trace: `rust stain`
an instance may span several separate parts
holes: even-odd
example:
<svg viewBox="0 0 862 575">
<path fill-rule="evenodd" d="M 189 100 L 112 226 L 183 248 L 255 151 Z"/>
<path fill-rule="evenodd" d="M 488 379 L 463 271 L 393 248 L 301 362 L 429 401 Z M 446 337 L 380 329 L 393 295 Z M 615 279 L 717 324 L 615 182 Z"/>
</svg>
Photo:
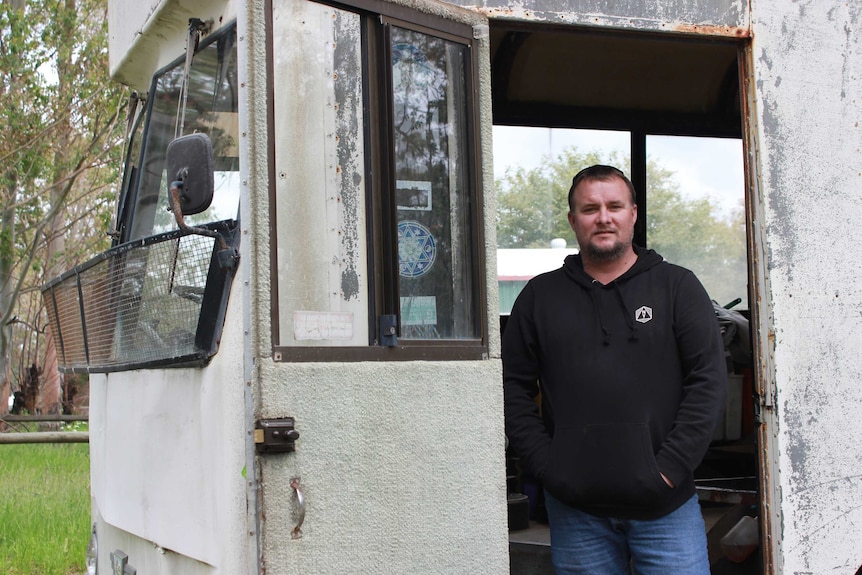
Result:
<svg viewBox="0 0 862 575">
<path fill-rule="evenodd" d="M 721 36 L 739 38 L 750 38 L 750 28 L 742 27 L 707 25 L 699 25 L 680 23 L 674 25 L 673 29 L 679 32 L 693 34 L 715 36 Z"/>
<path fill-rule="evenodd" d="M 757 432 L 758 438 L 757 443 L 760 447 L 758 451 L 758 466 L 760 477 L 760 491 L 762 495 L 759 509 L 763 572 L 768 573 L 775 573 L 775 563 L 772 534 L 773 530 L 773 515 L 770 510 L 771 506 L 780 507 L 780 502 L 770 500 L 772 496 L 770 470 L 770 450 L 773 448 L 769 430 L 767 425 L 760 425 Z"/>
<path fill-rule="evenodd" d="M 527 19 L 533 19 L 534 17 L 531 11 L 520 8 L 515 9 L 507 7 L 476 7 L 470 9 L 489 18 L 502 17 L 517 17 Z"/>
<path fill-rule="evenodd" d="M 752 37 L 750 27 L 721 25 L 678 23 L 661 23 L 660 28 L 666 30 L 671 30 L 682 33 L 710 36 L 717 36 L 743 39 Z M 540 13 L 520 6 L 514 7 L 510 6 L 498 7 L 476 6 L 469 9 L 490 18 L 517 18 L 525 20 L 533 20 L 542 19 Z M 571 13 L 558 13 L 558 17 L 571 23 L 570 17 L 575 15 Z M 596 17 L 589 19 L 595 24 L 600 25 L 602 21 Z"/>
</svg>

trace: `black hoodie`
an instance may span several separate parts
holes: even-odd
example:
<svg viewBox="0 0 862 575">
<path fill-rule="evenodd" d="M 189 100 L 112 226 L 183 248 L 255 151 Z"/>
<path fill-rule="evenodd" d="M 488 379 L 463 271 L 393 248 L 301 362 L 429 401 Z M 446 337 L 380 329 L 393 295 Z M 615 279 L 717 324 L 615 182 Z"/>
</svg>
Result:
<svg viewBox="0 0 862 575">
<path fill-rule="evenodd" d="M 690 271 L 666 262 L 654 251 L 634 247 L 639 259 L 626 273 L 605 286 L 586 275 L 579 255 L 568 256 L 562 268 L 533 278 L 517 298 L 502 338 L 506 431 L 511 447 L 526 467 L 552 495 L 574 507 L 595 515 L 635 519 L 654 519 L 672 512 L 695 494 L 693 472 L 708 447 L 725 402 L 727 378 L 723 345 L 713 306 L 704 288 Z M 541 387 L 541 417 L 535 399 Z M 669 478 L 676 487 L 665 485 L 660 472 Z"/>
</svg>

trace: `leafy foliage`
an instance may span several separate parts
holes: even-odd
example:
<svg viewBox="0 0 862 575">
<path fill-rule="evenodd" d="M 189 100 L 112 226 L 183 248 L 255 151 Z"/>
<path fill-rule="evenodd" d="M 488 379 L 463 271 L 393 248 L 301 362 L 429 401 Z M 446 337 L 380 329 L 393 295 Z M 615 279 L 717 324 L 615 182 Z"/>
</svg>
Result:
<svg viewBox="0 0 862 575">
<path fill-rule="evenodd" d="M 685 199 L 671 173 L 653 165 L 652 171 L 663 175 L 663 185 L 653 185 L 648 188 L 647 236 L 650 246 L 669 261 L 692 270 L 707 288 L 712 298 L 723 305 L 737 298 L 746 299 L 747 268 L 744 213 L 741 207 L 728 216 L 723 216 L 715 205 L 705 198 Z"/>
<path fill-rule="evenodd" d="M 607 163 L 619 159 L 614 156 L 608 160 L 604 160 L 596 153 L 579 153 L 574 147 L 563 151 L 557 159 L 546 155 L 538 167 L 532 169 L 518 168 L 506 171 L 504 177 L 496 182 L 498 193 L 497 225 L 498 247 L 503 248 L 549 248 L 552 238 L 572 238 L 573 234 L 567 220 L 568 207 L 567 196 L 572 177 L 583 168 L 596 163 Z"/>
<path fill-rule="evenodd" d="M 38 285 L 106 247 L 109 241 L 105 234 L 111 213 L 122 148 L 122 89 L 108 79 L 106 2 L 102 0 L 28 0 L 0 0 L 0 121 L 6 127 L 0 143 L 0 197 L 2 217 L 0 232 L 0 384 L 10 361 L 15 372 L 32 363 L 42 366 L 44 350 L 37 345 L 46 323 L 38 298 Z"/>
</svg>

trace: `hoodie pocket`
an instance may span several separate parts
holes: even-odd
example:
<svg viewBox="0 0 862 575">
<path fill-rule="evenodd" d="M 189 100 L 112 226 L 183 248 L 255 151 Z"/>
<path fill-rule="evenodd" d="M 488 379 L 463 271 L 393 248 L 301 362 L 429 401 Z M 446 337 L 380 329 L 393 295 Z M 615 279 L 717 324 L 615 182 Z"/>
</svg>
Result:
<svg viewBox="0 0 862 575">
<path fill-rule="evenodd" d="M 616 424 L 588 424 L 580 427 L 556 428 L 551 450 L 551 458 L 544 480 L 549 491 L 565 500 L 589 506 L 634 507 L 648 507 L 667 496 L 671 490 L 664 482 L 660 475 L 653 452 L 647 424 Z"/>
</svg>

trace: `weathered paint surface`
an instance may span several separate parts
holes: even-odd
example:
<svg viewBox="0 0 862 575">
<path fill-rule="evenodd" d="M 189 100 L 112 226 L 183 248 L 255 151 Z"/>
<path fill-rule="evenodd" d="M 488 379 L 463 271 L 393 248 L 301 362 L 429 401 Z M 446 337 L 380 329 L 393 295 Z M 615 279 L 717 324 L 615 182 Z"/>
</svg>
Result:
<svg viewBox="0 0 862 575">
<path fill-rule="evenodd" d="M 265 573 L 484 573 L 495 575 L 508 572 L 508 549 L 499 331 L 491 326 L 491 358 L 478 361 L 440 362 L 273 362 L 270 328 L 270 218 L 265 165 L 251 165 L 250 210 L 241 217 L 251 231 L 253 272 L 250 276 L 253 353 L 256 357 L 255 417 L 294 416 L 301 434 L 295 454 L 260 458 L 261 522 L 261 554 Z M 491 128 L 487 28 L 482 17 L 443 3 L 409 2 L 410 6 L 476 25 L 481 62 L 483 142 L 489 146 Z M 291 537 L 298 513 L 297 498 L 288 485 L 299 476 L 307 508 L 301 539 Z M 266 106 L 265 78 L 252 78 L 251 103 L 261 114 Z M 493 202 L 484 209 L 488 253 L 495 245 Z M 254 12 L 248 26 L 263 29 L 262 14 Z M 496 292 L 489 299 L 488 317 L 497 317 Z M 486 274 L 489 285 L 496 285 L 492 259 Z M 266 131 L 249 134 L 264 147 Z M 490 153 L 483 168 L 491 173 Z M 484 194 L 488 202 L 494 201 L 490 189 Z"/>
<path fill-rule="evenodd" d="M 740 37 L 748 36 L 748 0 L 539 0 L 522 0 L 518 1 L 490 0 L 477 4 L 468 0 L 459 0 L 454 2 L 475 9 L 492 18 L 499 18 L 565 24 L 573 24 L 657 31 L 668 31 Z"/>
<path fill-rule="evenodd" d="M 799 574 L 854 573 L 862 562 L 862 549 L 858 544 L 862 518 L 862 448 L 862 432 L 858 412 L 862 396 L 859 344 L 862 339 L 862 292 L 859 280 L 858 231 L 862 226 L 862 210 L 858 209 L 862 182 L 862 135 L 859 128 L 862 60 L 862 6 L 856 2 L 821 2 L 774 0 L 752 0 L 753 67 L 756 93 L 754 110 L 759 127 L 761 194 L 763 230 L 769 291 L 761 295 L 771 314 L 774 337 L 772 385 L 777 421 L 777 474 L 780 500 L 770 502 L 780 509 L 780 523 L 773 525 L 778 572 Z"/>
<path fill-rule="evenodd" d="M 194 17 L 211 23 L 211 29 L 217 29 L 235 18 L 235 5 L 227 0 L 222 1 L 202 0 L 151 0 L 143 2 L 108 2 L 110 72 L 114 80 L 122 83 L 142 92 L 147 92 L 154 71 L 168 64 L 184 51 L 189 19 Z"/>
<path fill-rule="evenodd" d="M 856 230 L 862 229 L 862 210 L 857 208 L 862 184 L 862 136 L 859 129 L 862 58 L 862 6 L 854 1 L 772 0 L 538 0 L 473 2 L 461 0 L 458 4 L 494 18 L 589 26 L 752 38 L 754 92 L 750 109 L 759 149 L 752 167 L 758 173 L 756 237 L 761 244 L 763 291 L 754 295 L 765 309 L 769 325 L 760 326 L 763 347 L 769 358 L 767 403 L 776 408 L 768 421 L 776 441 L 771 477 L 778 496 L 771 501 L 776 573 L 854 573 L 862 562 L 859 534 L 862 529 L 862 427 L 858 423 L 862 394 L 859 343 L 862 339 L 862 288 L 858 279 Z M 262 485 L 274 514 L 263 542 L 268 570 L 279 573 L 297 562 L 316 572 L 340 566 L 328 544 L 347 550 L 367 543 L 363 564 L 373 568 L 376 550 L 386 559 L 421 536 L 388 508 L 376 507 L 390 495 L 409 507 L 413 518 L 432 512 L 425 502 L 407 501 L 415 493 L 404 489 L 385 494 L 389 477 L 423 482 L 447 442 L 458 447 L 445 454 L 468 471 L 456 485 L 430 485 L 425 495 L 445 499 L 444 510 L 455 512 L 454 501 L 466 501 L 469 487 L 498 473 L 503 453 L 477 461 L 469 455 L 500 447 L 499 366 L 497 359 L 470 368 L 470 383 L 445 381 L 428 391 L 428 365 L 277 365 L 268 363 L 269 296 L 265 84 L 261 2 L 251 2 L 239 10 L 249 21 L 239 33 L 256 39 L 242 59 L 244 172 L 243 246 L 257 255 L 243 260 L 250 297 L 244 302 L 247 350 L 264 365 L 247 365 L 246 371 L 262 376 L 255 398 L 261 415 L 300 415 L 303 429 L 302 449 L 331 457 L 331 468 L 308 456 L 264 462 Z M 111 59 L 116 78 L 145 89 L 154 70 L 180 53 L 188 15 L 228 19 L 232 9 L 207 0 L 185 2 L 111 2 Z M 482 548 L 488 572 L 504 572 L 505 540 L 494 526 L 502 522 L 502 504 L 493 505 L 494 489 L 482 493 L 471 513 L 477 529 L 452 534 L 428 531 L 428 536 L 463 542 L 454 547 L 460 555 Z M 290 539 L 294 505 L 286 480 L 299 473 L 308 487 L 308 538 L 295 542 Z M 351 495 L 368 501 L 359 520 L 321 515 Z M 486 207 L 489 266 L 488 286 L 494 286 L 493 194 L 488 194 Z M 406 478 L 395 453 L 408 448 L 417 452 L 415 475 Z M 449 426 L 441 438 L 419 433 L 413 425 L 425 418 Z M 485 173 L 490 175 L 490 106 L 483 100 Z M 416 572 L 433 567 L 420 548 L 404 556 Z M 148 543 L 125 536 L 116 547 L 142 552 Z M 331 430 L 318 422 L 334 413 L 343 416 L 343 428 Z M 397 433 L 381 444 L 371 434 L 383 426 Z M 471 416 L 484 422 L 481 430 L 458 427 Z M 496 293 L 492 289 L 488 317 L 496 317 Z M 381 381 L 371 395 L 359 380 Z M 496 355 L 500 334 L 491 330 L 491 348 Z M 340 487 L 333 494 L 316 487 L 323 484 Z M 375 532 L 396 547 L 380 547 Z M 454 375 L 454 365 L 441 365 L 441 373 Z M 325 542 L 310 537 L 316 532 L 328 536 Z M 393 409 L 401 402 L 409 404 L 408 410 Z M 447 12 L 446 4 L 430 10 Z"/>
<path fill-rule="evenodd" d="M 308 2 L 282 2 L 273 7 L 273 27 L 280 31 L 273 38 L 273 121 L 274 167 L 276 172 L 274 213 L 277 249 L 280 345 L 357 345 L 367 345 L 367 331 L 351 327 L 368 325 L 368 278 L 364 268 L 367 260 L 364 161 L 360 18 L 341 10 Z M 295 314 L 306 314 L 306 310 L 316 310 L 324 314 L 339 313 L 351 318 L 341 339 L 332 339 L 333 334 L 322 335 L 317 339 L 305 339 L 296 332 L 302 331 L 303 319 L 296 320 Z"/>
<path fill-rule="evenodd" d="M 243 475 L 245 448 L 236 438 L 244 435 L 242 403 L 241 320 L 242 289 L 236 286 L 228 313 L 221 349 L 207 369 L 141 370 L 93 376 L 90 383 L 90 457 L 93 520 L 97 522 L 100 548 L 108 551 L 100 555 L 99 573 L 109 573 L 108 553 L 118 548 L 129 556 L 129 564 L 142 573 L 157 575 L 178 574 L 245 573 L 247 556 L 245 509 L 247 505 Z"/>
</svg>

